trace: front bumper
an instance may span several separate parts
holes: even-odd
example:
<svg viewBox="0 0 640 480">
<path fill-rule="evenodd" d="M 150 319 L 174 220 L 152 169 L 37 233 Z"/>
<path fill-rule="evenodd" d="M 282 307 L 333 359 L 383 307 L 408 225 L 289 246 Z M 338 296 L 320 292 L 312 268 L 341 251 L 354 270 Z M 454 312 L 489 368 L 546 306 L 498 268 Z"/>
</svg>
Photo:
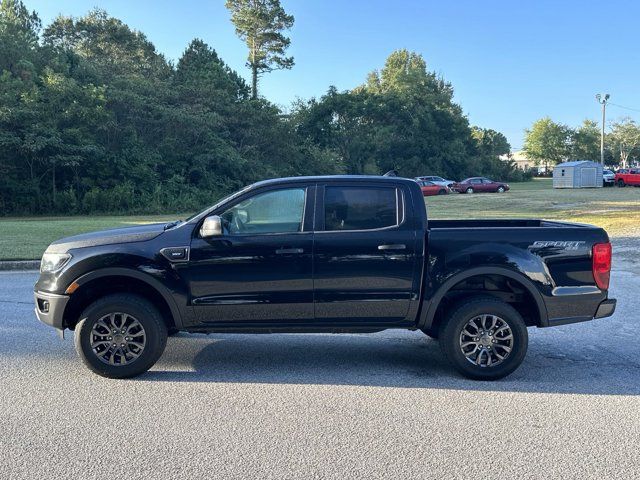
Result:
<svg viewBox="0 0 640 480">
<path fill-rule="evenodd" d="M 54 294 L 38 291 L 34 291 L 35 311 L 37 318 L 43 323 L 59 330 L 64 330 L 63 317 L 65 308 L 70 297 L 65 295 Z"/>
</svg>

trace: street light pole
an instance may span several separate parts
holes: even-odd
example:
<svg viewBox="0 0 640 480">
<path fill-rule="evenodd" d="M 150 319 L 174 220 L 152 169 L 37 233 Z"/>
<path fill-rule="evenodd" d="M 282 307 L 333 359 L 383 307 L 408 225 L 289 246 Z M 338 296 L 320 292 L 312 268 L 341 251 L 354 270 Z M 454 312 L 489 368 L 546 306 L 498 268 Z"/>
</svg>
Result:
<svg viewBox="0 0 640 480">
<path fill-rule="evenodd" d="M 596 99 L 602 106 L 602 115 L 601 136 L 600 155 L 601 159 L 601 163 L 604 169 L 604 146 L 605 126 L 606 106 L 607 102 L 611 95 L 607 94 L 603 96 L 600 94 L 596 94 Z"/>
</svg>

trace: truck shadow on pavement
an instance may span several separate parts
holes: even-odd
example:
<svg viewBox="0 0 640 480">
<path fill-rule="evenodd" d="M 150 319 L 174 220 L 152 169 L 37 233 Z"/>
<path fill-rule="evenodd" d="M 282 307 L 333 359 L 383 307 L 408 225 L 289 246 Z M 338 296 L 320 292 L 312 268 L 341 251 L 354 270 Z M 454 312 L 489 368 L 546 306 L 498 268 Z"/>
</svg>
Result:
<svg viewBox="0 0 640 480">
<path fill-rule="evenodd" d="M 437 342 L 418 332 L 390 330 L 374 334 L 346 335 L 308 334 L 240 335 L 196 335 L 182 334 L 169 340 L 165 354 L 151 371 L 141 377 L 140 381 L 269 383 L 317 385 L 336 385 L 516 392 L 563 393 L 609 395 L 640 395 L 640 348 L 638 344 L 638 271 L 633 268 L 629 270 L 617 270 L 612 277 L 612 297 L 618 297 L 618 309 L 613 317 L 589 322 L 546 329 L 529 328 L 529 349 L 524 362 L 519 369 L 507 378 L 494 382 L 478 382 L 463 378 L 444 360 Z"/>
<path fill-rule="evenodd" d="M 466 379 L 457 374 L 442 357 L 438 343 L 418 332 L 383 332 L 369 335 L 285 335 L 197 335 L 197 340 L 187 333 L 170 339 L 165 354 L 152 371 L 140 377 L 139 381 L 248 383 L 364 386 L 402 388 L 424 388 L 516 392 L 567 393 L 610 395 L 640 395 L 640 364 L 636 358 L 624 354 L 624 346 L 603 351 L 597 348 L 584 348 L 580 342 L 565 343 L 570 336 L 532 335 L 528 356 L 520 369 L 505 379 L 495 382 L 479 382 Z"/>
</svg>

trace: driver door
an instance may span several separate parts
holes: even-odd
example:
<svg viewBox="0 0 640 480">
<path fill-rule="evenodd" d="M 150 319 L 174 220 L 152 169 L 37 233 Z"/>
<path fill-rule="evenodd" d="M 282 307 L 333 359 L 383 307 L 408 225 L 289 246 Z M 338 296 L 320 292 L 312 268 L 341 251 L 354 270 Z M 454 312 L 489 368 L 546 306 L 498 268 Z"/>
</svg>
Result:
<svg viewBox="0 0 640 480">
<path fill-rule="evenodd" d="M 485 192 L 493 192 L 497 190 L 497 186 L 496 183 L 489 179 L 483 177 L 482 182 L 482 191 Z"/>
<path fill-rule="evenodd" d="M 470 182 L 471 186 L 475 192 L 483 192 L 484 190 L 484 185 L 483 187 L 482 179 L 472 179 Z"/>
<path fill-rule="evenodd" d="M 312 265 L 313 251 L 313 206 L 316 186 L 298 184 L 291 186 L 260 190 L 239 198 L 235 203 L 217 214 L 222 218 L 222 235 L 203 239 L 198 233 L 192 240 L 189 267 L 191 302 L 201 322 L 207 324 L 273 324 L 279 322 L 308 322 L 314 318 Z"/>
</svg>

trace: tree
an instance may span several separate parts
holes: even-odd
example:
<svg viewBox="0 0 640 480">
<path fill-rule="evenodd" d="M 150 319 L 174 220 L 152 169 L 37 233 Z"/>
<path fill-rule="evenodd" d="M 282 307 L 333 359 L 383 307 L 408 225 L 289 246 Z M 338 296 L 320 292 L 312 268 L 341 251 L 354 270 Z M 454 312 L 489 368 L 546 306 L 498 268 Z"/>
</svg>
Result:
<svg viewBox="0 0 640 480">
<path fill-rule="evenodd" d="M 471 129 L 472 136 L 476 142 L 479 152 L 485 155 L 500 157 L 498 156 L 509 154 L 511 148 L 506 137 L 501 133 L 491 129 L 487 129 L 474 126 Z"/>
<path fill-rule="evenodd" d="M 370 75 L 370 81 L 353 91 L 339 92 L 333 88 L 319 100 L 302 101 L 287 115 L 264 98 L 252 98 L 251 90 L 239 74 L 229 68 L 212 47 L 195 38 L 173 66 L 143 34 L 99 9 L 80 17 L 58 17 L 40 34 L 40 20 L 18 0 L 0 0 L 0 212 L 4 214 L 124 212 L 157 213 L 196 211 L 240 187 L 268 177 L 344 173 L 380 173 L 397 167 L 404 177 L 430 173 L 450 176 L 497 175 L 508 180 L 514 168 L 496 157 L 505 147 L 506 139 L 494 130 L 471 129 L 459 105 L 453 101 L 453 87 L 428 69 L 421 55 L 403 50 L 392 53 L 381 70 Z M 247 5 L 280 8 L 276 1 L 255 0 Z"/>
<path fill-rule="evenodd" d="M 611 140 L 616 149 L 619 153 L 620 162 L 623 168 L 627 168 L 630 157 L 640 149 L 640 126 L 633 120 L 627 117 L 625 117 L 611 124 Z"/>
<path fill-rule="evenodd" d="M 548 170 L 549 164 L 556 164 L 566 160 L 570 153 L 570 138 L 571 130 L 565 125 L 553 122 L 548 116 L 535 122 L 530 129 L 525 130 L 524 150 L 529 158 L 537 164 L 543 163 Z"/>
<path fill-rule="evenodd" d="M 246 44 L 249 49 L 247 65 L 251 70 L 252 76 L 252 98 L 256 99 L 258 95 L 258 78 L 264 73 L 279 69 L 290 69 L 294 64 L 294 57 L 286 57 L 285 53 L 290 44 L 290 39 L 281 33 L 291 28 L 294 22 L 294 16 L 286 14 L 279 0 L 226 0 L 226 6 L 231 12 L 231 19 L 236 28 L 236 33 Z"/>
<path fill-rule="evenodd" d="M 514 167 L 499 161 L 498 152 L 509 151 L 505 136 L 491 130 L 484 131 L 486 142 L 481 149 L 473 137 L 468 122 L 459 105 L 453 102 L 453 89 L 449 83 L 428 70 L 425 62 L 421 55 L 405 50 L 399 50 L 388 56 L 383 69 L 370 73 L 365 84 L 351 91 L 339 92 L 333 87 L 321 98 L 297 104 L 293 116 L 298 132 L 313 143 L 334 153 L 349 174 L 379 174 L 395 168 L 404 177 L 433 174 L 457 178 L 474 175 L 492 175 L 509 176 Z"/>
<path fill-rule="evenodd" d="M 591 120 L 586 119 L 577 129 L 571 131 L 571 143 L 570 158 L 574 160 L 585 160 L 600 161 L 600 129 L 597 123 Z"/>
<path fill-rule="evenodd" d="M 38 36 L 41 26 L 41 21 L 35 12 L 29 12 L 21 0 L 0 0 L 0 72 L 6 70 L 23 78 L 32 76 L 39 60 L 38 49 Z"/>
<path fill-rule="evenodd" d="M 119 19 L 109 16 L 106 11 L 96 8 L 83 17 L 77 18 L 59 16 L 44 30 L 43 39 L 46 45 L 57 48 L 61 51 L 71 51 L 82 58 L 89 61 L 93 69 L 105 80 L 122 75 L 147 77 L 154 76 L 169 76 L 171 69 L 163 55 L 157 53 L 154 46 L 143 33 L 132 29 Z"/>
</svg>

